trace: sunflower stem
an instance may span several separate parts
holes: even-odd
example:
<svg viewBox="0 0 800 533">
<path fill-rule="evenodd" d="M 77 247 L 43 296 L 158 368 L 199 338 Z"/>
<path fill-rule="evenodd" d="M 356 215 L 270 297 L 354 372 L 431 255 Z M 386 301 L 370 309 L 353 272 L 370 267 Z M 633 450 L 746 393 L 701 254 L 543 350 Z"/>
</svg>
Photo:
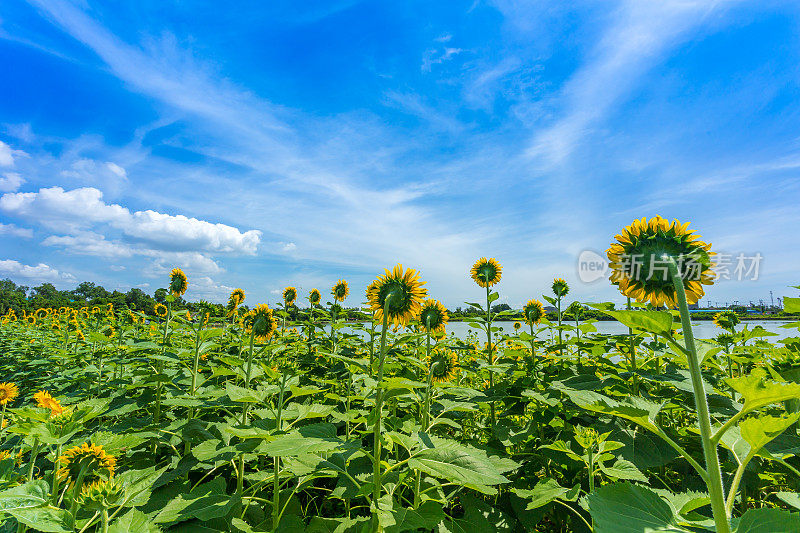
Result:
<svg viewBox="0 0 800 533">
<path fill-rule="evenodd" d="M 273 483 L 273 530 L 277 531 L 280 520 L 280 457 L 275 456 L 273 463 L 274 474 Z M 276 428 L 278 432 L 282 431 L 282 414 L 284 399 L 286 380 L 286 375 L 284 371 L 281 374 L 281 385 L 277 409 Z"/>
<path fill-rule="evenodd" d="M 255 333 L 255 326 L 251 330 L 249 342 L 249 350 L 247 367 L 246 371 L 245 388 L 249 389 L 250 380 L 252 368 L 252 361 L 254 349 L 253 345 Z M 239 457 L 239 462 L 237 470 L 237 494 L 241 496 L 243 492 L 244 464 L 244 454 L 242 453 Z M 249 403 L 248 402 L 244 402 L 241 424 L 246 426 Z"/>
<path fill-rule="evenodd" d="M 433 367 L 429 365 L 427 374 L 425 400 L 424 402 L 423 415 L 422 432 L 427 433 L 430 422 L 430 402 L 432 382 L 432 377 Z M 417 470 L 415 477 L 414 500 L 414 508 L 418 508 L 420 504 L 421 471 Z M 426 320 L 426 360 L 430 363 L 431 359 L 430 332 L 430 315 Z"/>
<path fill-rule="evenodd" d="M 637 366 L 635 346 L 635 340 L 632 328 L 629 327 L 629 342 L 630 362 L 632 370 L 632 391 L 633 395 L 638 395 L 639 386 Z M 627 296 L 627 310 L 631 310 L 631 298 Z"/>
<path fill-rule="evenodd" d="M 489 388 L 493 390 L 493 370 L 491 367 L 494 363 L 491 328 L 492 322 L 490 295 L 490 290 L 489 275 L 487 271 L 485 275 L 486 285 L 486 290 L 487 306 L 486 310 L 487 314 L 486 321 L 487 343 L 489 370 Z M 491 433 L 493 437 L 496 422 L 495 402 L 491 400 L 490 405 L 490 413 Z"/>
<path fill-rule="evenodd" d="M 691 376 L 698 418 L 698 423 L 705 459 L 710 500 L 717 533 L 730 533 L 731 529 L 725 503 L 721 471 L 716 445 L 712 441 L 711 425 L 707 397 L 704 389 L 701 369 L 696 350 L 683 280 L 674 259 L 668 256 L 666 260 L 670 275 L 675 291 L 681 317 L 685 348 L 689 353 L 687 359 Z"/>
<path fill-rule="evenodd" d="M 378 515 L 379 504 L 382 490 L 380 457 L 381 453 L 381 438 L 380 433 L 383 396 L 382 383 L 386 350 L 386 340 L 388 325 L 388 315 L 391 302 L 397 295 L 391 291 L 385 298 L 383 310 L 380 349 L 376 383 L 376 392 L 373 422 L 373 498 L 372 530 L 375 532 L 382 531 Z"/>
</svg>

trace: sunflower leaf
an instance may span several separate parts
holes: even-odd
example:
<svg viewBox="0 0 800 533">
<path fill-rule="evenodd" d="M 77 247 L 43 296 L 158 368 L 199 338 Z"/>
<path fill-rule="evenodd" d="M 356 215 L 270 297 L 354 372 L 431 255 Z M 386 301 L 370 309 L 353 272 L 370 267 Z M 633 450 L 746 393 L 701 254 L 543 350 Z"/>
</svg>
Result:
<svg viewBox="0 0 800 533">
<path fill-rule="evenodd" d="M 603 312 L 613 317 L 623 324 L 634 330 L 640 330 L 667 336 L 671 333 L 673 321 L 672 316 L 669 312 L 663 311 L 617 311 L 605 310 Z"/>
</svg>

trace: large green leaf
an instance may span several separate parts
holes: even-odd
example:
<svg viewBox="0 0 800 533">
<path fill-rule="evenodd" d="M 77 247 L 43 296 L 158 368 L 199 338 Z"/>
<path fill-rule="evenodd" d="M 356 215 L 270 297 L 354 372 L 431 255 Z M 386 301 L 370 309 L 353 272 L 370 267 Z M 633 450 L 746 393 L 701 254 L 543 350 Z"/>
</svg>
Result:
<svg viewBox="0 0 800 533">
<path fill-rule="evenodd" d="M 50 506 L 20 508 L 8 512 L 21 523 L 26 525 L 32 529 L 47 533 L 70 533 L 74 531 L 72 527 L 72 517 L 68 511 L 58 508 Z"/>
<path fill-rule="evenodd" d="M 783 300 L 784 308 L 785 313 L 800 313 L 800 298 L 792 297 L 785 297 Z"/>
<path fill-rule="evenodd" d="M 264 401 L 265 395 L 262 391 L 257 391 L 227 383 L 225 388 L 228 396 L 233 402 L 252 403 L 260 403 Z"/>
<path fill-rule="evenodd" d="M 673 319 L 671 313 L 664 311 L 614 311 L 606 310 L 605 313 L 613 317 L 623 324 L 634 330 L 645 331 L 662 335 L 668 335 L 672 332 Z"/>
<path fill-rule="evenodd" d="M 595 524 L 594 533 L 688 533 L 688 531 L 677 525 L 677 518 L 669 504 L 664 501 L 653 491 L 644 487 L 627 483 L 616 483 L 599 487 L 587 497 L 590 512 Z"/>
<path fill-rule="evenodd" d="M 47 482 L 43 480 L 34 480 L 13 488 L 0 492 L 0 511 L 4 511 L 9 512 L 18 509 L 36 507 L 42 506 L 47 504 L 49 500 L 49 486 Z"/>
<path fill-rule="evenodd" d="M 633 463 L 624 459 L 618 459 L 613 465 L 609 466 L 601 465 L 600 470 L 608 476 L 621 480 L 639 481 L 645 483 L 649 482 L 648 481 L 647 477 L 639 471 Z"/>
<path fill-rule="evenodd" d="M 751 509 L 744 513 L 738 522 L 735 533 L 797 533 L 800 529 L 800 514 L 772 508 L 762 508 L 760 509 Z"/>
<path fill-rule="evenodd" d="M 618 401 L 593 391 L 582 391 L 570 389 L 565 389 L 561 391 L 568 395 L 570 399 L 580 407 L 584 409 L 604 414 L 618 416 L 631 421 L 647 429 L 656 433 L 660 432 L 655 420 L 663 405 L 649 401 L 637 396 L 626 398 L 622 401 Z"/>
<path fill-rule="evenodd" d="M 496 493 L 495 489 L 489 488 L 493 485 L 503 484 L 509 482 L 485 452 L 476 448 L 466 446 L 455 441 L 422 434 L 423 449 L 417 452 L 409 462 L 410 467 L 424 472 L 435 477 L 442 478 L 454 483 L 467 486 L 488 494 Z"/>
<path fill-rule="evenodd" d="M 324 453 L 333 451 L 340 445 L 340 441 L 333 439 L 324 439 L 304 436 L 298 432 L 278 436 L 273 440 L 263 445 L 261 449 L 270 456 L 275 457 L 295 457 L 300 455 Z"/>
<path fill-rule="evenodd" d="M 743 412 L 748 412 L 776 403 L 791 399 L 800 397 L 800 384 L 796 383 L 776 382 L 767 379 L 767 371 L 762 368 L 756 368 L 747 376 L 727 379 L 727 383 L 744 398 Z"/>
<path fill-rule="evenodd" d="M 796 509 L 800 510 L 800 493 L 784 492 L 779 492 L 775 495 L 785 503 L 795 508 Z"/>
<path fill-rule="evenodd" d="M 156 516 L 153 521 L 157 524 L 163 524 L 179 522 L 195 518 L 202 520 L 208 520 L 226 515 L 234 504 L 239 502 L 238 496 L 225 495 L 225 481 L 221 478 L 216 478 L 212 481 L 198 486 L 188 493 L 181 494 L 169 502 Z"/>
<path fill-rule="evenodd" d="M 157 533 L 162 530 L 156 525 L 150 522 L 146 515 L 138 510 L 134 509 L 119 518 L 109 526 L 108 533 Z"/>
<path fill-rule="evenodd" d="M 526 510 L 532 510 L 543 506 L 557 499 L 573 501 L 577 498 L 577 491 L 559 485 L 558 482 L 551 478 L 546 478 L 539 481 L 532 490 L 522 489 L 515 489 L 512 491 L 524 499 L 530 499 L 526 506 Z"/>
</svg>

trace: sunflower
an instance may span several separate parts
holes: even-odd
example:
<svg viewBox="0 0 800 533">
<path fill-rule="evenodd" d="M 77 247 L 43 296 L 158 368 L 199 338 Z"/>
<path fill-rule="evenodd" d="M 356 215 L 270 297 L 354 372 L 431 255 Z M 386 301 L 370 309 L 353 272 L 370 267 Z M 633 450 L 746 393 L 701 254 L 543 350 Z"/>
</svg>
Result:
<svg viewBox="0 0 800 533">
<path fill-rule="evenodd" d="M 267 342 L 275 331 L 277 326 L 276 320 L 273 315 L 272 311 L 267 304 L 259 304 L 244 317 L 244 325 L 248 333 L 252 333 L 260 342 Z"/>
<path fill-rule="evenodd" d="M 84 484 L 78 497 L 78 501 L 83 508 L 95 511 L 105 509 L 116 506 L 124 494 L 124 488 L 119 482 L 114 479 L 97 479 L 89 483 Z"/>
<path fill-rule="evenodd" d="M 114 337 L 116 332 L 115 331 L 114 327 L 110 325 L 108 325 L 103 331 L 104 335 L 109 338 L 113 338 Z"/>
<path fill-rule="evenodd" d="M 50 310 L 46 308 L 41 308 L 37 310 L 36 309 L 35 315 L 37 318 L 42 319 L 48 316 Z"/>
<path fill-rule="evenodd" d="M 169 289 L 171 294 L 177 297 L 182 296 L 186 291 L 188 287 L 188 282 L 187 277 L 183 271 L 179 268 L 174 268 L 170 273 Z"/>
<path fill-rule="evenodd" d="M 59 415 L 65 410 L 58 400 L 54 398 L 47 392 L 42 390 L 34 394 L 33 398 L 37 401 L 37 407 L 50 409 L 52 417 Z"/>
<path fill-rule="evenodd" d="M 297 296 L 297 292 L 295 287 L 290 287 L 285 288 L 283 292 L 283 297 L 285 306 L 293 305 L 296 300 Z"/>
<path fill-rule="evenodd" d="M 76 332 L 76 336 L 77 340 L 82 342 L 85 341 L 85 337 L 81 329 Z"/>
<path fill-rule="evenodd" d="M 310 291 L 308 298 L 309 302 L 312 306 L 315 305 L 319 304 L 321 300 L 321 294 L 319 290 L 315 288 Z"/>
<path fill-rule="evenodd" d="M 439 383 L 455 380 L 458 376 L 458 358 L 454 351 L 437 351 L 432 354 L 430 365 L 431 381 Z"/>
<path fill-rule="evenodd" d="M 18 395 L 19 391 L 17 385 L 13 383 L 7 382 L 5 383 L 0 383 L 0 405 L 4 406 L 15 399 Z"/>
<path fill-rule="evenodd" d="M 728 310 L 715 314 L 713 318 L 713 323 L 719 327 L 727 330 L 733 332 L 736 326 L 740 323 L 740 319 L 737 313 L 731 310 Z"/>
<path fill-rule="evenodd" d="M 154 306 L 154 312 L 157 316 L 162 317 L 162 318 L 167 316 L 167 308 L 164 304 L 158 303 Z"/>
<path fill-rule="evenodd" d="M 530 325 L 537 325 L 545 315 L 542 303 L 536 299 L 532 299 L 527 302 L 523 308 L 523 314 L 525 318 L 525 322 Z"/>
<path fill-rule="evenodd" d="M 513 324 L 514 330 L 518 330 L 517 331 L 521 328 L 521 324 L 519 321 L 515 321 Z"/>
<path fill-rule="evenodd" d="M 332 294 L 336 302 L 343 302 L 349 295 L 349 287 L 347 281 L 340 279 L 336 283 L 332 288 Z"/>
<path fill-rule="evenodd" d="M 716 342 L 721 345 L 726 347 L 732 345 L 735 341 L 734 336 L 729 333 L 722 333 L 715 337 Z"/>
<path fill-rule="evenodd" d="M 472 266 L 471 273 L 472 279 L 481 287 L 490 287 L 500 281 L 502 273 L 502 268 L 499 262 L 495 259 L 482 257 Z"/>
<path fill-rule="evenodd" d="M 710 251 L 711 245 L 700 240 L 700 236 L 687 229 L 689 223 L 682 224 L 676 219 L 671 223 L 658 215 L 648 221 L 645 217 L 635 221 L 621 232 L 607 251 L 612 271 L 610 280 L 617 283 L 622 294 L 641 302 L 649 302 L 656 306 L 676 306 L 675 290 L 669 275 L 666 259 L 672 258 L 678 266 L 678 272 L 685 285 L 687 302 L 694 305 L 704 294 L 703 285 L 711 285 L 714 281 L 713 263 L 711 259 L 716 253 Z"/>
<path fill-rule="evenodd" d="M 391 272 L 387 268 L 384 275 L 377 278 L 369 287 L 369 292 L 367 296 L 368 302 L 375 315 L 376 320 L 383 320 L 383 311 L 386 306 L 388 314 L 386 318 L 396 326 L 406 326 L 414 316 L 418 314 L 421 309 L 421 301 L 427 294 L 427 290 L 421 287 L 426 283 L 419 280 L 419 273 L 412 269 L 405 269 L 398 263 Z M 388 295 L 394 295 L 389 300 L 388 307 L 386 304 Z"/>
<path fill-rule="evenodd" d="M 61 466 L 58 472 L 61 479 L 75 482 L 82 471 L 84 472 L 83 483 L 89 483 L 114 476 L 116 465 L 116 458 L 105 451 L 102 446 L 84 443 L 80 446 L 73 447 L 60 456 L 58 461 Z"/>
<path fill-rule="evenodd" d="M 242 288 L 237 288 L 232 291 L 230 296 L 229 301 L 235 301 L 237 306 L 241 304 L 245 299 L 245 293 Z"/>
<path fill-rule="evenodd" d="M 557 296 L 562 297 L 567 295 L 569 291 L 569 287 L 566 281 L 562 278 L 555 278 L 551 287 L 553 292 Z"/>
<path fill-rule="evenodd" d="M 449 319 L 447 309 L 437 300 L 429 299 L 425 301 L 419 314 L 419 320 L 423 328 L 428 328 L 433 333 L 437 334 L 445 332 L 445 326 Z"/>
<path fill-rule="evenodd" d="M 35 325 L 37 321 L 36 317 L 32 314 L 25 316 L 25 321 L 27 325 L 31 326 Z"/>
</svg>

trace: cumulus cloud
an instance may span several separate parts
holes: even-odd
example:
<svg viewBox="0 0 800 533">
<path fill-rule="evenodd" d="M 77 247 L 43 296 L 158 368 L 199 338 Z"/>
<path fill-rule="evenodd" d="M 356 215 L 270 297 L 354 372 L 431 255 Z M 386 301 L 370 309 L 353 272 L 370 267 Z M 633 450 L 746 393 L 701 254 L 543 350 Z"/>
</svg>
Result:
<svg viewBox="0 0 800 533">
<path fill-rule="evenodd" d="M 0 260 L 0 275 L 8 276 L 14 278 L 23 278 L 34 281 L 48 282 L 71 281 L 75 279 L 73 275 L 55 269 L 44 263 L 40 263 L 34 266 L 23 264 L 15 260 Z"/>
<path fill-rule="evenodd" d="M 212 259 L 200 253 L 194 252 L 164 252 L 151 250 L 141 251 L 142 255 L 153 258 L 154 262 L 144 273 L 151 277 L 162 276 L 171 271 L 172 268 L 178 266 L 184 270 L 190 278 L 193 274 L 215 274 L 223 272 L 223 269 Z"/>
<path fill-rule="evenodd" d="M 87 255 L 110 258 L 132 257 L 135 252 L 131 247 L 122 243 L 106 240 L 103 235 L 91 232 L 87 232 L 76 235 L 71 235 L 59 236 L 55 235 L 47 237 L 42 243 L 47 246 L 61 247 L 69 249 L 70 253 L 82 255 Z"/>
<path fill-rule="evenodd" d="M 17 190 L 25 181 L 20 174 L 11 172 L 6 172 L 0 179 L 0 192 L 13 192 Z"/>
<path fill-rule="evenodd" d="M 225 301 L 234 289 L 234 287 L 215 282 L 212 278 L 206 276 L 202 276 L 191 280 L 189 289 L 193 297 L 199 298 L 212 301 L 221 302 Z"/>
<path fill-rule="evenodd" d="M 133 212 L 117 204 L 106 204 L 103 200 L 103 193 L 96 188 L 86 187 L 66 191 L 60 187 L 42 188 L 38 192 L 8 193 L 0 197 L 0 209 L 12 215 L 36 220 L 46 226 L 61 229 L 67 228 L 71 234 L 98 224 L 105 224 L 122 232 L 125 236 L 159 250 L 204 252 L 209 253 L 255 254 L 261 238 L 261 232 L 257 230 L 241 231 L 234 227 L 179 215 L 170 215 L 150 210 Z"/>
<path fill-rule="evenodd" d="M 0 223 L 0 235 L 8 235 L 17 237 L 28 238 L 33 238 L 33 231 L 28 228 L 22 228 L 17 226 L 13 224 L 6 224 Z"/>
</svg>

